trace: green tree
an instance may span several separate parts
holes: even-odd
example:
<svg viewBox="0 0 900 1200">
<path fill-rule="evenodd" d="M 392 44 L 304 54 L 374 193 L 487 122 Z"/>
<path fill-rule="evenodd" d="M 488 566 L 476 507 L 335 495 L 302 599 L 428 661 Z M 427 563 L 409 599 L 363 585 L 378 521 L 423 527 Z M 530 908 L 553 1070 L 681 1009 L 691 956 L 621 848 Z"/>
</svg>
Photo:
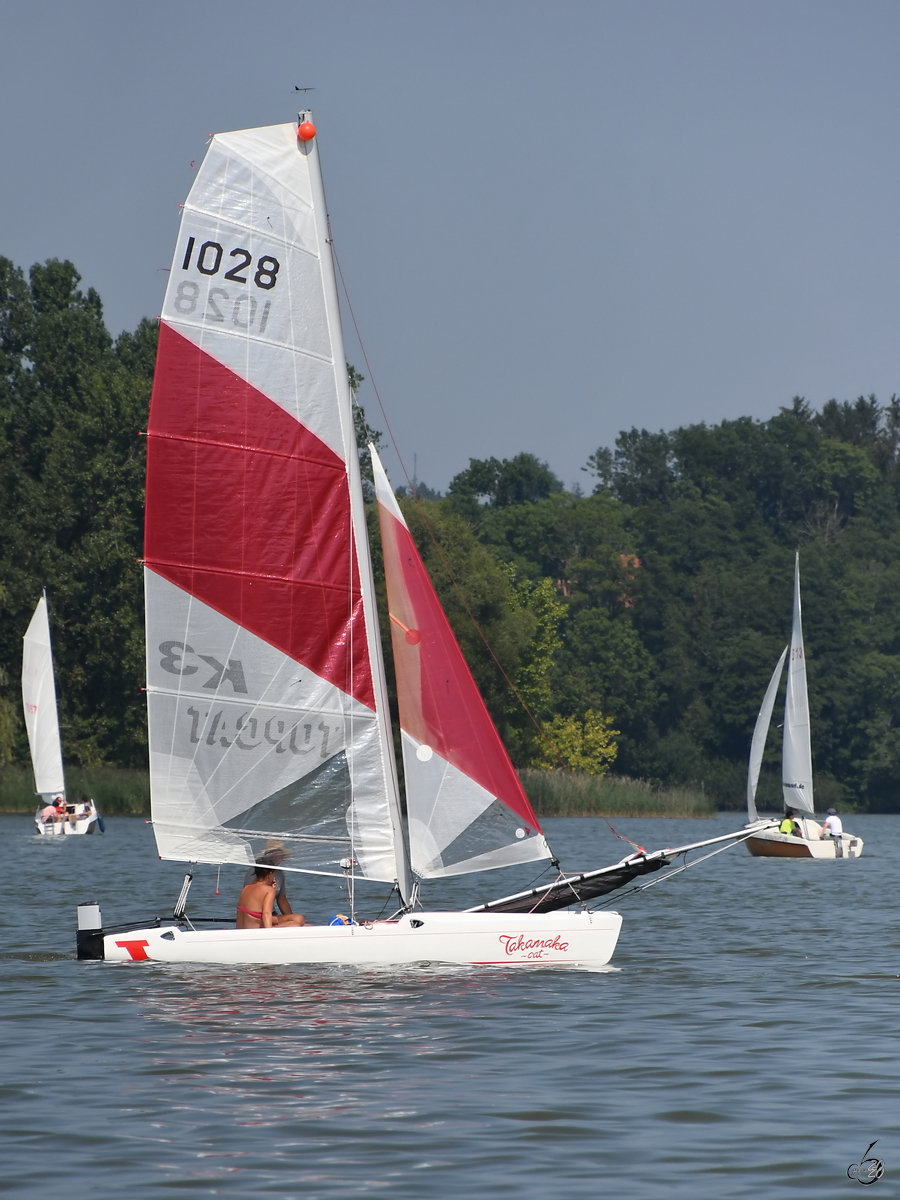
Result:
<svg viewBox="0 0 900 1200">
<path fill-rule="evenodd" d="M 582 719 L 556 715 L 545 727 L 547 742 L 535 762 L 536 766 L 546 769 L 558 768 L 561 763 L 573 770 L 600 776 L 605 775 L 616 758 L 617 748 L 615 739 L 619 731 L 612 728 L 612 720 L 593 710 L 589 710 Z"/>
<path fill-rule="evenodd" d="M 456 509 L 471 519 L 478 516 L 480 506 L 485 503 L 494 507 L 534 503 L 562 490 L 562 485 L 546 464 L 532 454 L 521 453 L 510 459 L 499 460 L 495 458 L 484 460 L 470 459 L 469 467 L 451 480 L 447 496 Z"/>
<path fill-rule="evenodd" d="M 8 260 L 1 260 L 0 277 L 4 284 L 2 433 L 0 439 L 3 484 L 0 553 L 4 583 L 0 661 L 2 698 L 18 712 L 17 687 L 21 658 L 21 637 L 44 585 L 51 608 L 63 740 L 67 759 L 92 764 L 106 761 L 140 765 L 145 759 L 141 572 L 139 566 L 143 517 L 144 450 L 139 431 L 145 427 L 156 329 L 149 321 L 114 345 L 104 325 L 99 297 L 92 289 L 82 293 L 73 264 L 53 260 L 32 268 L 28 285 Z M 25 757 L 24 729 L 17 720 L 14 754 Z"/>
<path fill-rule="evenodd" d="M 364 490 L 368 496 L 374 495 L 374 481 L 370 445 L 374 445 L 378 452 L 382 447 L 382 432 L 371 426 L 366 419 L 365 411 L 358 399 L 358 391 L 365 379 L 351 364 L 347 363 L 347 368 L 353 405 L 354 426 Z"/>
<path fill-rule="evenodd" d="M 797 397 L 766 423 L 742 419 L 713 426 L 688 426 L 660 436 L 634 431 L 619 438 L 615 453 L 594 455 L 591 467 L 598 476 L 598 494 L 617 496 L 626 507 L 625 525 L 641 568 L 635 572 L 629 621 L 649 659 L 656 697 L 651 721 L 641 727 L 624 719 L 619 766 L 671 780 L 719 781 L 739 805 L 743 766 L 765 682 L 789 634 L 793 552 L 800 547 L 816 775 L 824 791 L 843 788 L 843 799 L 885 804 L 889 785 L 894 730 L 900 716 L 889 680 L 900 665 L 898 632 L 888 596 L 894 585 L 900 527 L 897 487 L 897 400 L 881 409 L 872 398 L 844 404 L 831 401 L 818 413 Z M 780 752 L 773 736 L 767 758 L 774 763 Z"/>
</svg>

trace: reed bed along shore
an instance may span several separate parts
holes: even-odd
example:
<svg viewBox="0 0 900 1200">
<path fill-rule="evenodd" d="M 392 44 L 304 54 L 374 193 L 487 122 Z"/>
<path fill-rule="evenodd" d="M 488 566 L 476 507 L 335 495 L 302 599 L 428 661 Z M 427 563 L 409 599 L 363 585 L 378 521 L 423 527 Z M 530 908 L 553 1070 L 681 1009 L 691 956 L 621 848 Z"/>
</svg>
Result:
<svg viewBox="0 0 900 1200">
<path fill-rule="evenodd" d="M 581 773 L 527 769 L 519 773 L 526 791 L 539 816 L 679 817 L 713 817 L 716 807 L 710 797 L 698 789 L 657 787 L 647 781 L 613 776 L 599 777 Z M 67 795 L 72 799 L 84 793 L 92 798 L 104 815 L 148 815 L 150 810 L 149 775 L 144 771 L 105 766 L 90 768 L 73 767 L 66 770 Z M 33 812 L 37 804 L 31 771 L 23 767 L 9 767 L 0 773 L 0 812 Z"/>
<path fill-rule="evenodd" d="M 67 796 L 72 799 L 84 794 L 92 798 L 103 815 L 135 815 L 148 814 L 150 807 L 149 775 L 145 771 L 105 766 L 90 768 L 71 767 L 65 770 Z M 30 769 L 22 767 L 9 767 L 0 772 L 0 812 L 34 812 L 39 799 L 34 793 L 33 778 Z"/>
<path fill-rule="evenodd" d="M 538 816 L 669 817 L 705 818 L 716 816 L 716 807 L 711 797 L 701 790 L 687 787 L 673 788 L 658 787 L 647 781 L 615 776 L 598 776 L 569 771 L 524 769 L 519 772 L 525 790 Z"/>
</svg>

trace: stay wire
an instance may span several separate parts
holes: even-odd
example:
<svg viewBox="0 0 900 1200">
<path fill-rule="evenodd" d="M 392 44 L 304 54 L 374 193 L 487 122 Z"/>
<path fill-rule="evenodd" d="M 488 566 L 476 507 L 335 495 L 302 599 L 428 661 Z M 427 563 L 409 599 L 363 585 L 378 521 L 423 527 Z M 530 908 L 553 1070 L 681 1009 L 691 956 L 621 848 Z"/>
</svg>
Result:
<svg viewBox="0 0 900 1200">
<path fill-rule="evenodd" d="M 612 904 L 641 892 L 656 884 L 666 881 L 683 872 L 724 851 L 732 848 L 747 838 L 741 837 L 737 841 L 729 843 L 693 860 L 687 861 L 687 852 L 685 852 L 685 862 L 681 865 L 644 883 L 629 889 L 597 906 L 596 911 L 607 907 Z"/>
<path fill-rule="evenodd" d="M 501 663 L 469 605 L 464 594 L 451 569 L 438 539 L 421 503 L 408 472 L 389 418 L 379 392 L 361 334 L 341 267 L 333 233 L 331 239 L 332 254 L 357 339 L 382 416 L 413 500 L 449 579 L 466 613 L 507 685 L 553 757 L 567 774 L 586 800 L 590 800 L 589 794 L 562 758 L 555 744 L 551 740 Z M 604 821 L 615 836 L 632 846 L 639 852 L 644 852 L 645 848 L 619 832 L 606 817 L 602 816 Z"/>
</svg>

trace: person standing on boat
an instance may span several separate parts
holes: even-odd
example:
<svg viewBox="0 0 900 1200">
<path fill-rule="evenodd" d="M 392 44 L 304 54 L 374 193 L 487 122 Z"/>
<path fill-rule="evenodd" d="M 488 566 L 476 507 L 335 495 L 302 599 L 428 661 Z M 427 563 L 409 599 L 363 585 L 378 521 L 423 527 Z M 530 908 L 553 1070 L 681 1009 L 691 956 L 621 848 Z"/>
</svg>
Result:
<svg viewBox="0 0 900 1200">
<path fill-rule="evenodd" d="M 237 906 L 236 923 L 238 929 L 270 928 L 305 925 L 305 918 L 300 914 L 277 915 L 273 911 L 275 896 L 275 871 L 272 867 L 258 866 L 253 868 L 254 880 L 243 887 Z"/>
<path fill-rule="evenodd" d="M 293 911 L 290 903 L 286 895 L 285 872 L 277 869 L 282 861 L 290 856 L 290 852 L 279 839 L 269 839 L 262 854 L 256 859 L 257 866 L 271 866 L 274 870 L 275 894 L 275 902 L 278 912 L 283 915 L 292 915 Z M 251 867 L 245 872 L 244 885 L 247 886 L 255 882 L 255 868 Z"/>
</svg>

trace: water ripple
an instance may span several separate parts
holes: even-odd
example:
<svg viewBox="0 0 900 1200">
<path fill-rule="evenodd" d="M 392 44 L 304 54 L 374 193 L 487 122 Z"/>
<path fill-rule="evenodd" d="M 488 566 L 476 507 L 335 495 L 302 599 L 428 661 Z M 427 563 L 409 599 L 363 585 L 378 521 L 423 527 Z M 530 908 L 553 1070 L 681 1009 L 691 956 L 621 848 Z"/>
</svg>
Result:
<svg viewBox="0 0 900 1200">
<path fill-rule="evenodd" d="M 455 969 L 241 968 L 79 963 L 72 958 L 74 906 L 99 894 L 109 920 L 166 911 L 158 896 L 177 894 L 182 870 L 154 859 L 149 829 L 138 821 L 111 820 L 108 836 L 47 847 L 32 837 L 26 819 L 4 818 L 0 852 L 8 879 L 27 860 L 23 896 L 30 926 L 0 915 L 4 989 L 0 1026 L 6 1068 L 0 1090 L 5 1165 L 0 1191 L 45 1197 L 195 1196 L 336 1198 L 387 1195 L 396 1200 L 493 1197 L 542 1200 L 571 1188 L 646 1198 L 833 1197 L 847 1194 L 846 1168 L 876 1136 L 889 1174 L 900 1167 L 897 1109 L 898 908 L 892 874 L 900 827 L 896 818 L 853 818 L 874 854 L 851 864 L 773 864 L 735 851 L 621 905 L 626 920 L 614 970 L 592 973 Z M 598 863 L 615 856 L 601 823 L 553 822 L 554 845 L 580 862 L 593 844 Z M 628 831 L 648 845 L 729 829 L 725 818 L 713 823 L 632 822 Z M 199 869 L 195 888 L 204 911 L 226 911 L 233 898 L 233 879 L 214 897 L 215 871 Z M 315 882 L 295 886 L 310 917 L 322 920 L 335 901 Z M 433 903 L 460 906 L 470 897 L 471 880 L 436 885 Z"/>
</svg>

